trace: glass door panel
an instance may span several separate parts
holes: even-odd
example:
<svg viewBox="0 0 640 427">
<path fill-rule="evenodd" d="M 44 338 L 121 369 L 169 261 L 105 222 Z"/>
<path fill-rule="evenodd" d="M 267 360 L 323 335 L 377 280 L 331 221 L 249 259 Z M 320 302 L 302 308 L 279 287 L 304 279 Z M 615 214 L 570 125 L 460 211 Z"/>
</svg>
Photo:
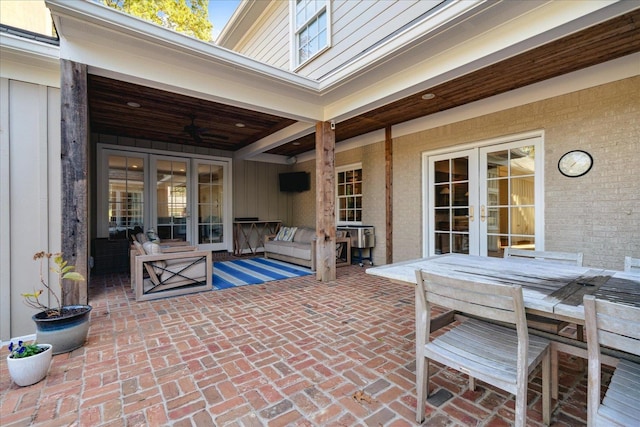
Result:
<svg viewBox="0 0 640 427">
<path fill-rule="evenodd" d="M 505 148 L 488 147 L 481 149 L 482 173 L 479 181 L 484 182 L 481 191 L 481 210 L 486 209 L 486 218 L 483 214 L 482 228 L 481 232 L 485 236 L 482 251 L 489 256 L 502 257 L 504 247 L 511 246 L 526 249 L 536 249 L 536 198 L 537 186 L 541 186 L 541 177 L 536 175 L 536 141 L 527 140 L 501 145 Z"/>
<path fill-rule="evenodd" d="M 430 245 L 429 254 L 435 254 L 458 253 L 469 254 L 471 248 L 470 243 L 471 239 L 470 218 L 471 207 L 470 198 L 470 172 L 476 169 L 470 167 L 470 157 L 473 153 L 464 152 L 435 157 L 429 162 L 431 174 L 430 199 L 433 202 L 429 221 L 430 225 Z"/>
<path fill-rule="evenodd" d="M 223 214 L 224 210 L 223 187 L 223 167 L 211 164 L 197 164 L 198 186 L 198 244 L 204 244 L 219 243 L 224 240 Z"/>
<path fill-rule="evenodd" d="M 427 217 L 425 252 L 427 256 L 454 253 L 502 257 L 504 247 L 509 246 L 526 249 L 544 249 L 543 184 L 543 166 L 542 151 L 542 137 L 537 136 L 514 141 L 437 155 L 426 156 L 426 197 L 425 210 Z"/>
<path fill-rule="evenodd" d="M 224 162 L 199 160 L 194 160 L 193 169 L 196 173 L 193 182 L 197 193 L 194 197 L 192 208 L 197 214 L 194 233 L 197 237 L 197 243 L 200 249 L 215 250 L 230 250 L 232 242 L 231 225 L 230 220 L 231 216 L 230 193 L 227 187 L 230 183 L 228 177 L 228 164 Z"/>
<path fill-rule="evenodd" d="M 130 235 L 144 231 L 144 159 L 140 157 L 121 155 L 109 155 L 107 160 L 108 188 L 107 202 L 108 216 L 108 230 L 110 239 L 128 239 Z"/>
<path fill-rule="evenodd" d="M 156 190 L 155 197 L 157 236 L 162 240 L 172 239 L 189 240 L 189 217 L 188 204 L 189 190 L 187 186 L 188 162 L 184 160 L 156 158 L 155 163 Z"/>
</svg>

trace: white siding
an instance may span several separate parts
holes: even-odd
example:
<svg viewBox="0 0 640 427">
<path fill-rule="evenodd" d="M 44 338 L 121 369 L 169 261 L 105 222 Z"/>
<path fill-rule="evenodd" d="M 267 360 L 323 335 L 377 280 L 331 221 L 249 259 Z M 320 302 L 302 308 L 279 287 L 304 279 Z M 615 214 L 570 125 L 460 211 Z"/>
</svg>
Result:
<svg viewBox="0 0 640 427">
<path fill-rule="evenodd" d="M 371 48 L 376 43 L 386 38 L 437 5 L 441 1 L 431 0 L 367 1 L 355 2 L 347 0 L 332 1 L 332 45 L 330 49 L 299 70 L 299 74 L 315 79 L 319 78 L 350 61 L 359 54 Z"/>
<path fill-rule="evenodd" d="M 337 0 L 331 2 L 331 47 L 296 71 L 299 75 L 317 79 L 345 64 L 361 53 L 369 49 L 377 43 L 405 26 L 440 3 L 440 0 L 383 0 L 373 1 Z M 250 31 L 233 49 L 243 54 L 277 67 L 288 70 L 295 68 L 295 64 L 290 64 L 289 60 L 291 29 L 289 23 L 289 4 L 285 1 L 273 1 Z"/>
<path fill-rule="evenodd" d="M 234 49 L 235 50 L 250 57 L 283 69 L 289 69 L 289 42 L 290 38 L 289 25 L 289 9 L 288 2 L 284 1 L 277 1 L 271 3 L 260 18 L 255 24 L 251 32 L 244 37 Z"/>
<path fill-rule="evenodd" d="M 380 0 L 374 1 L 336 0 L 331 2 L 331 47 L 296 71 L 298 74 L 315 79 L 319 78 L 350 61 L 358 54 L 369 49 L 377 42 L 389 36 L 437 5 L 441 0 Z M 296 64 L 290 65 L 289 58 L 291 29 L 289 23 L 289 4 L 285 1 L 274 1 L 270 5 L 243 40 L 232 48 L 245 55 L 284 69 L 294 69 Z"/>
</svg>

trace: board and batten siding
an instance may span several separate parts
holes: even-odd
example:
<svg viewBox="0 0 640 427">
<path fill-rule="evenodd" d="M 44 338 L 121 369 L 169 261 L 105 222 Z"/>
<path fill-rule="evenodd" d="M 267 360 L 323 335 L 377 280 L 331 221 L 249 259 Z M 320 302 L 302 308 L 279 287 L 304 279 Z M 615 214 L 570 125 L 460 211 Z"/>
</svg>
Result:
<svg viewBox="0 0 640 427">
<path fill-rule="evenodd" d="M 284 193 L 279 191 L 279 173 L 288 172 L 292 170 L 290 165 L 273 164 L 252 161 L 236 160 L 233 164 L 233 212 L 234 218 L 243 217 L 257 217 L 261 220 L 280 220 L 286 225 L 291 224 L 294 210 L 293 193 Z"/>
<path fill-rule="evenodd" d="M 250 57 L 282 69 L 289 69 L 289 51 L 290 37 L 289 14 L 289 4 L 285 1 L 279 1 L 277 2 L 271 2 L 264 12 L 254 25 L 251 31 L 245 35 L 242 39 L 233 49 L 238 52 Z"/>
<path fill-rule="evenodd" d="M 24 307 L 22 293 L 29 293 L 41 288 L 39 277 L 39 265 L 33 259 L 34 253 L 43 250 L 58 252 L 61 246 L 61 173 L 60 150 L 60 89 L 49 86 L 2 78 L 0 82 L 0 113 L 2 157 L 0 161 L 0 236 L 0 337 L 2 341 L 35 333 L 35 326 L 30 317 L 38 311 Z M 52 273 L 48 273 L 45 266 L 45 280 L 57 286 L 57 277 Z"/>
</svg>

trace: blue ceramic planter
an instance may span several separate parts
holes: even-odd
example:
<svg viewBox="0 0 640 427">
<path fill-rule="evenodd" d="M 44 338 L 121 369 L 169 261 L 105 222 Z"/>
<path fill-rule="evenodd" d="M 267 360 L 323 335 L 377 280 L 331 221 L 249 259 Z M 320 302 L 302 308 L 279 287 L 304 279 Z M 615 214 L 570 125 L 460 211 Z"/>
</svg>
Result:
<svg viewBox="0 0 640 427">
<path fill-rule="evenodd" d="M 36 313 L 32 318 L 36 324 L 36 342 L 50 343 L 53 347 L 53 354 L 59 354 L 68 352 L 83 346 L 86 340 L 88 334 L 91 306 L 86 305 L 63 306 L 63 315 L 59 317 L 48 318 L 45 312 Z"/>
</svg>

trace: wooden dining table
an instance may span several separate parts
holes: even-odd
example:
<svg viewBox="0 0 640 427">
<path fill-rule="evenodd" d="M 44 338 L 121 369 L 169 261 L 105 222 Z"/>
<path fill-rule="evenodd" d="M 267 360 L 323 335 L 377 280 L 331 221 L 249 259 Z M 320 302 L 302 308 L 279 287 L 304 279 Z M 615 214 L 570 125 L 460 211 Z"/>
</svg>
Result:
<svg viewBox="0 0 640 427">
<path fill-rule="evenodd" d="M 640 275 L 619 271 L 555 263 L 539 260 L 488 257 L 458 254 L 447 254 L 373 267 L 366 270 L 368 274 L 383 277 L 393 281 L 416 285 L 416 270 L 422 270 L 449 277 L 492 283 L 514 284 L 522 286 L 525 309 L 528 313 L 578 324 L 584 324 L 583 296 L 589 294 L 598 298 L 630 305 L 640 307 Z"/>
<path fill-rule="evenodd" d="M 514 284 L 522 286 L 523 297 L 526 313 L 582 325 L 585 323 L 583 301 L 584 295 L 593 295 L 597 298 L 640 307 L 640 275 L 626 272 L 556 263 L 541 260 L 487 257 L 458 254 L 447 254 L 373 267 L 366 270 L 368 274 L 386 278 L 392 281 L 414 286 L 417 300 L 419 289 L 416 280 L 416 270 L 421 270 L 451 278 L 502 284 Z M 540 331 L 534 329 L 530 332 L 544 336 L 551 340 L 557 350 L 587 358 L 586 343 L 580 340 Z M 634 355 L 607 348 L 601 348 L 601 361 L 614 367 L 619 358 L 626 358 L 640 364 L 640 358 Z M 431 319 L 431 332 L 448 324 L 464 313 L 460 313 L 450 310 Z M 558 399 L 558 368 L 556 359 L 552 367 L 552 398 Z M 416 304 L 416 323 L 420 316 L 418 304 Z"/>
</svg>

